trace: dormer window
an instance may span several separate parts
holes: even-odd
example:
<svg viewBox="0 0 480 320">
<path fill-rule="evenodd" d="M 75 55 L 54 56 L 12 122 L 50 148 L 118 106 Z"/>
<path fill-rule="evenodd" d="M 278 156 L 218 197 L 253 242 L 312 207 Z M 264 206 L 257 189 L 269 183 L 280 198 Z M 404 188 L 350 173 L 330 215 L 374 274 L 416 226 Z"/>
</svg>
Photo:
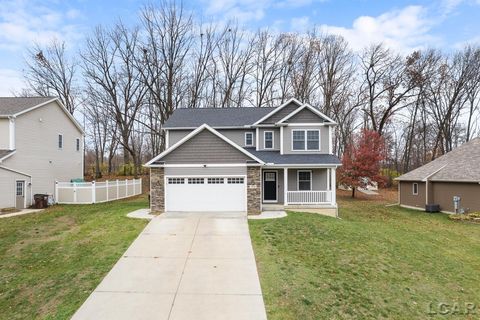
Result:
<svg viewBox="0 0 480 320">
<path fill-rule="evenodd" d="M 264 134 L 264 149 L 273 149 L 273 131 L 265 131 Z"/>
<path fill-rule="evenodd" d="M 320 151 L 320 134 L 319 130 L 292 130 L 292 151 Z"/>
<path fill-rule="evenodd" d="M 250 147 L 253 146 L 253 133 L 251 132 L 246 132 L 245 135 L 245 145 L 246 147 Z"/>
</svg>

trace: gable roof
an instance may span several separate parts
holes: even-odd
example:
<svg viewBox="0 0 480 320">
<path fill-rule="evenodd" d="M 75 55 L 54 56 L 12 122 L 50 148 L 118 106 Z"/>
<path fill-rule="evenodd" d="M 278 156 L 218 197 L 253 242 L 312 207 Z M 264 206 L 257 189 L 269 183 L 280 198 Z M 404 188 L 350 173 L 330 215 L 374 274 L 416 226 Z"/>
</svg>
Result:
<svg viewBox="0 0 480 320">
<path fill-rule="evenodd" d="M 423 181 L 427 180 L 432 181 L 471 182 L 476 182 L 480 183 L 480 138 L 475 138 L 446 154 L 428 163 L 397 178 L 395 180 L 404 181 Z"/>
<path fill-rule="evenodd" d="M 0 97 L 0 118 L 16 117 L 44 106 L 52 102 L 56 102 L 61 109 L 73 123 L 81 132 L 83 134 L 85 133 L 82 127 L 69 111 L 66 108 L 58 98 L 52 97 Z"/>
<path fill-rule="evenodd" d="M 165 123 L 164 128 L 196 128 L 205 123 L 213 127 L 239 127 L 252 125 L 255 121 L 277 108 L 265 107 L 243 107 L 239 108 L 177 108 Z"/>
<path fill-rule="evenodd" d="M 57 98 L 51 97 L 0 97 L 0 116 L 4 116 L 6 117 L 10 116 L 14 116 L 36 106 L 50 102 Z"/>
<path fill-rule="evenodd" d="M 14 154 L 15 152 L 15 150 L 12 150 L 0 149 L 0 163 L 4 160 L 8 158 Z"/>
<path fill-rule="evenodd" d="M 279 112 L 286 107 L 292 104 L 296 104 L 299 107 L 303 104 L 295 98 L 291 98 L 281 105 L 273 110 L 272 111 L 261 118 L 254 123 L 256 125 L 261 123 L 265 121 L 273 116 Z"/>
<path fill-rule="evenodd" d="M 145 166 L 150 167 L 156 166 L 155 162 L 163 158 L 192 138 L 199 134 L 201 131 L 207 130 L 233 147 L 253 160 L 261 164 L 265 164 L 262 160 L 252 154 L 243 148 L 239 146 L 229 139 L 217 131 L 206 124 L 203 124 L 173 145 L 155 157 L 145 164 Z"/>
<path fill-rule="evenodd" d="M 279 123 L 283 123 L 285 122 L 292 117 L 300 112 L 305 109 L 309 110 L 318 116 L 322 118 L 332 124 L 336 124 L 336 122 L 321 112 L 316 108 L 308 104 L 305 104 L 295 110 L 279 121 L 277 122 Z"/>
<path fill-rule="evenodd" d="M 303 104 L 293 97 L 278 107 L 249 107 L 227 108 L 180 108 L 176 109 L 163 126 L 166 129 L 191 129 L 196 128 L 205 123 L 212 127 L 219 129 L 222 128 L 238 128 L 255 126 L 265 124 L 274 125 L 287 116 L 296 114 L 297 112 L 306 108 L 325 120 L 330 124 L 335 124 L 335 122 L 322 113 L 316 108 L 308 104 Z M 273 122 L 266 123 L 270 118 L 276 118 Z M 292 104 L 296 107 L 293 109 L 291 108 Z"/>
</svg>

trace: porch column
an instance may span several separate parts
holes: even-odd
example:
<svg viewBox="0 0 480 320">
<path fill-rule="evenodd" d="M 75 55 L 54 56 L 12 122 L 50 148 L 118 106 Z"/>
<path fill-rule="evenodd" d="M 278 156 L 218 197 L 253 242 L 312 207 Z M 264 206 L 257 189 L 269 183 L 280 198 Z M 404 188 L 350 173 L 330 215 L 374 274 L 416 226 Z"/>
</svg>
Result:
<svg viewBox="0 0 480 320">
<path fill-rule="evenodd" d="M 284 187 L 284 205 L 288 205 L 287 190 L 288 192 L 288 168 L 284 168 L 284 177 L 283 181 Z"/>
<path fill-rule="evenodd" d="M 336 168 L 332 168 L 331 171 L 332 175 L 331 176 L 331 198 L 332 196 L 331 203 L 332 205 L 336 206 Z"/>
</svg>

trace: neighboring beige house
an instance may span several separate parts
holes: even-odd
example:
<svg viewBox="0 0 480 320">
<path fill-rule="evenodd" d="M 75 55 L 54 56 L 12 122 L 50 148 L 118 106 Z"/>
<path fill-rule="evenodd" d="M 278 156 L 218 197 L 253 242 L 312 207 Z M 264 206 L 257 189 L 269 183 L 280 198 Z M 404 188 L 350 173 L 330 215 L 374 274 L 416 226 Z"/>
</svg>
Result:
<svg viewBox="0 0 480 320">
<path fill-rule="evenodd" d="M 210 211 L 259 213 L 263 210 L 291 209 L 300 208 L 304 211 L 316 211 L 336 215 L 337 207 L 335 188 L 337 167 L 341 165 L 340 161 L 333 153 L 332 137 L 336 123 L 313 106 L 292 99 L 277 107 L 211 108 L 177 109 L 164 125 L 167 149 L 146 164 L 150 168 L 151 188 L 151 210 L 155 212 Z"/>
<path fill-rule="evenodd" d="M 83 129 L 57 98 L 47 97 L 0 97 L 0 208 L 14 207 L 19 208 L 25 208 L 33 204 L 33 194 L 54 194 L 55 181 L 69 181 L 73 178 L 83 178 L 83 148 L 84 134 Z"/>
<path fill-rule="evenodd" d="M 480 211 L 480 138 L 476 138 L 468 142 L 448 153 L 421 167 L 407 173 L 397 178 L 399 182 L 399 204 L 405 207 L 415 208 L 424 210 L 427 204 L 435 204 L 440 206 L 440 210 L 444 212 L 451 213 L 455 212 L 454 197 L 460 197 L 457 209 L 473 212 L 474 211 Z"/>
</svg>

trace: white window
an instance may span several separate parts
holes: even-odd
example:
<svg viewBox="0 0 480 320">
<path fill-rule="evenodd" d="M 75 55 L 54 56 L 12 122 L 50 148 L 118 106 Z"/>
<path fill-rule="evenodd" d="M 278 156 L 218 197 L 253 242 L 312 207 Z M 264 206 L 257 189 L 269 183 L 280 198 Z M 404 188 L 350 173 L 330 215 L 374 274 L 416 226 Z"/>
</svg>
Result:
<svg viewBox="0 0 480 320">
<path fill-rule="evenodd" d="M 224 178 L 208 178 L 207 180 L 208 184 L 223 184 L 224 182 Z"/>
<path fill-rule="evenodd" d="M 228 178 L 227 181 L 228 184 L 243 184 L 244 182 L 244 178 Z"/>
<path fill-rule="evenodd" d="M 168 184 L 184 184 L 184 178 L 168 178 Z"/>
<path fill-rule="evenodd" d="M 265 131 L 264 134 L 264 149 L 273 149 L 273 131 Z"/>
<path fill-rule="evenodd" d="M 292 151 L 306 151 L 304 150 L 312 151 L 310 150 L 316 151 L 320 150 L 320 134 L 319 130 L 292 130 Z"/>
<path fill-rule="evenodd" d="M 276 176 L 275 172 L 266 172 L 265 175 L 265 181 L 274 181 L 276 180 Z"/>
<path fill-rule="evenodd" d="M 188 178 L 188 184 L 204 184 L 204 178 Z"/>
<path fill-rule="evenodd" d="M 245 146 L 253 146 L 253 133 L 251 132 L 246 132 L 245 135 Z"/>
<path fill-rule="evenodd" d="M 80 140 L 78 137 L 76 140 L 76 151 L 80 151 Z"/>
<path fill-rule="evenodd" d="M 23 196 L 24 194 L 24 182 L 22 181 L 17 181 L 16 184 L 16 196 Z"/>
<path fill-rule="evenodd" d="M 418 195 L 418 183 L 413 183 L 412 187 L 412 191 L 413 195 Z"/>
<path fill-rule="evenodd" d="M 300 170 L 296 172 L 298 173 L 297 174 L 298 190 L 301 191 L 308 190 L 312 190 L 312 171 Z"/>
<path fill-rule="evenodd" d="M 63 149 L 63 136 L 64 135 L 60 134 L 58 136 L 58 147 L 59 149 Z"/>
</svg>

